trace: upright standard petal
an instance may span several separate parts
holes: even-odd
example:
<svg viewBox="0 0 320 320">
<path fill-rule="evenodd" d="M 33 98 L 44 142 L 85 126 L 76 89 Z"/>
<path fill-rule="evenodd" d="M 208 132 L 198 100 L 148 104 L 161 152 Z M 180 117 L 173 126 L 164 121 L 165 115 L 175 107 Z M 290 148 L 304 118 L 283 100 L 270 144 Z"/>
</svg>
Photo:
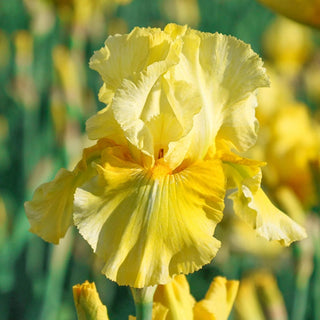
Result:
<svg viewBox="0 0 320 320">
<path fill-rule="evenodd" d="M 105 41 L 105 46 L 94 54 L 90 61 L 90 67 L 99 72 L 105 85 L 101 88 L 100 94 L 101 102 L 110 103 L 116 90 L 124 79 L 131 79 L 135 76 L 146 70 L 148 66 L 166 59 L 171 43 L 171 39 L 158 29 L 154 28 L 134 28 L 129 34 L 111 36 Z"/>
<path fill-rule="evenodd" d="M 201 100 L 201 111 L 195 116 L 193 129 L 190 135 L 191 143 L 186 156 L 192 159 L 203 158 L 210 147 L 215 147 L 215 140 L 218 133 L 224 139 L 228 141 L 230 145 L 240 151 L 244 151 L 255 142 L 257 125 L 254 115 L 254 109 L 256 105 L 255 89 L 268 85 L 268 80 L 260 58 L 251 50 L 250 46 L 243 43 L 235 38 L 218 34 L 203 33 L 189 29 L 182 37 L 183 45 L 179 63 L 169 70 L 176 80 L 183 80 L 189 83 L 199 93 Z M 170 32 L 169 28 L 165 28 L 164 32 Z"/>
<path fill-rule="evenodd" d="M 213 237 L 215 227 L 222 217 L 225 181 L 220 160 L 214 160 L 196 163 L 178 172 L 174 172 L 162 161 L 158 161 L 152 170 L 146 170 L 128 158 L 128 152 L 124 147 L 109 148 L 103 153 L 102 160 L 103 165 L 98 165 L 99 176 L 90 180 L 83 189 L 78 188 L 75 195 L 75 209 L 74 220 L 81 233 L 104 263 L 103 273 L 109 278 L 121 285 L 129 285 L 133 287 L 143 287 L 167 282 L 176 274 L 193 272 L 211 261 L 220 246 L 220 242 Z"/>
<path fill-rule="evenodd" d="M 157 90 L 157 82 L 160 76 L 170 67 L 178 62 L 181 48 L 181 41 L 174 41 L 166 34 L 159 29 L 153 28 L 135 28 L 129 35 L 117 35 L 108 38 L 104 47 L 95 53 L 90 62 L 90 67 L 99 72 L 104 82 L 100 92 L 100 100 L 108 104 L 115 99 L 114 103 L 118 105 L 108 109 L 89 120 L 87 128 L 89 137 L 94 139 L 105 137 L 110 133 L 110 129 L 100 124 L 104 122 L 106 126 L 110 121 L 117 121 L 123 130 L 131 140 L 138 139 L 132 135 L 138 135 L 139 129 L 144 131 L 140 135 L 144 134 L 148 135 L 147 129 L 143 125 L 143 120 L 138 118 L 144 111 L 142 111 L 149 108 L 144 106 L 149 102 L 152 106 L 152 99 L 147 97 Z M 116 110 L 117 117 L 112 114 L 112 110 Z M 117 97 L 114 96 L 118 90 Z M 110 111 L 107 115 L 104 113 Z"/>
<path fill-rule="evenodd" d="M 160 150 L 164 155 L 165 162 L 174 170 L 186 159 L 192 162 L 204 158 L 210 148 L 215 149 L 215 142 L 217 138 L 228 142 L 229 146 L 243 152 L 255 142 L 257 126 L 254 110 L 256 106 L 255 89 L 269 84 L 260 58 L 251 50 L 250 46 L 234 38 L 218 34 L 203 33 L 170 23 L 163 31 L 156 29 L 135 29 L 128 35 L 112 37 L 107 40 L 104 48 L 95 53 L 91 61 L 91 67 L 100 73 L 104 82 L 103 89 L 103 101 L 110 106 L 88 121 L 88 133 L 91 138 L 99 138 L 110 135 L 110 128 L 114 128 L 117 122 L 128 142 L 152 158 L 151 165 L 157 160 Z"/>
</svg>

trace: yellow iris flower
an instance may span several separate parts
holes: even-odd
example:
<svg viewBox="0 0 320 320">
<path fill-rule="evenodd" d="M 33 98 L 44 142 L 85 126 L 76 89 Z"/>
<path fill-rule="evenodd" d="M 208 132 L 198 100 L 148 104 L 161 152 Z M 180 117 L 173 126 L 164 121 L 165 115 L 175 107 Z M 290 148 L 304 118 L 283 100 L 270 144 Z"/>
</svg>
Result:
<svg viewBox="0 0 320 320">
<path fill-rule="evenodd" d="M 178 275 L 168 284 L 158 286 L 154 296 L 152 319 L 155 320 L 178 320 L 182 319 L 187 320 L 227 320 L 232 308 L 238 290 L 239 282 L 234 280 L 228 280 L 223 277 L 216 277 L 212 282 L 204 298 L 198 303 L 190 293 L 189 283 L 184 275 Z M 133 320 L 136 318 L 131 316 L 128 320 Z"/>
<path fill-rule="evenodd" d="M 238 320 L 261 320 L 272 319 L 287 320 L 288 317 L 283 297 L 280 290 L 279 290 L 277 282 L 274 276 L 268 271 L 260 270 L 262 271 L 256 271 L 241 280 L 237 296 L 235 302 L 235 318 Z"/>
<path fill-rule="evenodd" d="M 105 264 L 102 271 L 106 276 L 120 284 L 138 288 L 169 282 L 175 274 L 194 272 L 212 260 L 221 245 L 213 236 L 216 225 L 222 220 L 226 189 L 238 188 L 232 195 L 235 212 L 265 238 L 278 241 L 285 245 L 305 237 L 305 231 L 272 205 L 260 187 L 262 162 L 243 158 L 239 155 L 256 142 L 257 121 L 254 112 L 256 105 L 256 89 L 269 83 L 260 58 L 245 44 L 234 37 L 200 32 L 170 23 L 162 30 L 154 28 L 135 28 L 130 34 L 109 36 L 103 48 L 95 53 L 90 62 L 90 67 L 99 72 L 104 82 L 99 94 L 100 100 L 108 105 L 87 121 L 87 130 L 89 138 L 99 141 L 92 147 L 84 150 L 82 159 L 72 172 L 61 168 L 54 180 L 39 187 L 35 192 L 33 199 L 25 204 L 32 231 L 48 241 L 57 243 L 73 223 Z"/>
<path fill-rule="evenodd" d="M 263 36 L 263 47 L 266 56 L 276 69 L 280 71 L 284 77 L 297 77 L 306 63 L 310 58 L 313 50 L 312 31 L 309 27 L 302 25 L 284 17 L 279 16 L 269 26 Z"/>
<path fill-rule="evenodd" d="M 260 2 L 275 11 L 301 23 L 303 23 L 315 27 L 320 28 L 320 0 L 280 0 L 282 1 L 276 0 L 257 0 Z"/>
<path fill-rule="evenodd" d="M 307 210 L 316 204 L 317 199 L 316 188 L 311 165 L 314 164 L 315 168 L 319 168 L 320 150 L 320 125 L 312 115 L 308 107 L 304 104 L 297 101 L 294 97 L 284 93 L 290 88 L 282 78 L 270 68 L 268 73 L 272 75 L 272 82 L 277 84 L 268 91 L 263 89 L 259 92 L 258 98 L 259 102 L 259 109 L 257 113 L 257 117 L 261 124 L 260 136 L 255 147 L 253 149 L 259 158 L 264 159 L 269 163 L 264 169 L 268 188 L 273 191 L 280 190 L 280 187 L 290 190 L 297 198 L 303 207 Z M 279 201 L 286 200 L 283 191 Z M 288 201 L 292 206 L 295 200 L 291 199 Z"/>
<path fill-rule="evenodd" d="M 238 289 L 239 281 L 229 280 L 223 277 L 216 277 L 212 282 L 205 296 L 201 301 L 197 302 L 190 293 L 188 281 L 184 275 L 178 275 L 172 281 L 165 285 L 159 285 L 155 293 L 152 314 L 152 320 L 178 320 L 182 319 L 187 320 L 227 320 L 232 308 Z M 102 304 L 94 283 L 87 282 L 73 286 L 73 292 L 75 305 L 79 320 L 88 320 L 92 319 L 105 320 L 109 319 L 106 307 Z M 137 319 L 133 316 L 129 316 L 129 320 Z"/>
</svg>

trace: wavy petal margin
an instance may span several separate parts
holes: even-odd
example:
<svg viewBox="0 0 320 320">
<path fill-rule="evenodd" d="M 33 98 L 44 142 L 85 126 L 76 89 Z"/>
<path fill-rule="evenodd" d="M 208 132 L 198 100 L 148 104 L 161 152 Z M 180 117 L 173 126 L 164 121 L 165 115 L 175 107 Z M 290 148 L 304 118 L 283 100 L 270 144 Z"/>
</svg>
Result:
<svg viewBox="0 0 320 320">
<path fill-rule="evenodd" d="M 261 59 L 249 46 L 236 38 L 219 34 L 204 33 L 174 24 L 168 24 L 163 30 L 150 28 L 136 28 L 128 35 L 109 37 L 105 43 L 105 47 L 95 53 L 89 65 L 99 72 L 104 82 L 100 98 L 110 106 L 87 121 L 88 137 L 95 139 L 110 135 L 109 127 L 119 129 L 130 143 L 152 159 L 151 164 L 158 158 L 159 149 L 163 152 L 165 160 L 173 170 L 187 158 L 191 161 L 204 159 L 210 147 L 215 149 L 215 140 L 224 140 L 232 147 L 241 152 L 246 150 L 255 143 L 258 125 L 255 115 L 256 99 L 255 92 L 257 88 L 270 85 Z"/>
<path fill-rule="evenodd" d="M 285 214 L 275 207 L 264 193 L 260 187 L 261 179 L 261 171 L 260 167 L 265 163 L 247 159 L 231 154 L 221 156 L 224 165 L 224 169 L 229 181 L 229 188 L 238 188 L 238 190 L 228 196 L 233 200 L 233 207 L 236 214 L 254 228 L 259 235 L 269 240 L 279 241 L 283 245 L 288 246 L 294 241 L 301 240 L 307 237 L 304 229 Z"/>
<path fill-rule="evenodd" d="M 72 172 L 65 169 L 60 169 L 53 180 L 47 183 L 40 185 L 35 191 L 32 200 L 25 202 L 25 209 L 27 217 L 31 226 L 30 231 L 38 235 L 46 241 L 58 244 L 60 239 L 64 237 L 68 229 L 73 223 L 73 205 L 74 195 L 76 188 L 92 177 L 97 172 L 91 167 L 90 163 L 99 157 L 101 150 L 110 144 L 110 141 L 103 139 L 93 146 L 89 148 L 84 149 L 82 158 Z"/>
<path fill-rule="evenodd" d="M 78 188 L 75 194 L 75 205 L 74 221 L 80 232 L 92 247 L 98 256 L 104 261 L 105 265 L 102 271 L 107 277 L 121 285 L 129 285 L 133 287 L 142 287 L 166 283 L 175 275 L 181 273 L 187 274 L 196 271 L 212 260 L 220 246 L 220 242 L 213 237 L 216 225 L 221 219 L 224 205 L 225 183 L 221 162 L 217 160 L 196 163 L 180 172 L 170 174 L 169 168 L 162 164 L 155 167 L 152 172 L 148 171 L 126 159 L 119 151 L 110 150 L 104 156 L 104 166 L 98 166 L 99 177 L 89 181 L 83 189 Z"/>
<path fill-rule="evenodd" d="M 228 179 L 228 188 L 235 188 L 239 189 L 228 196 L 233 200 L 233 208 L 236 214 L 250 225 L 261 236 L 269 240 L 275 240 L 280 242 L 280 244 L 287 246 L 294 241 L 301 240 L 307 237 L 304 229 L 285 214 L 274 206 L 262 190 L 260 186 L 261 180 L 261 171 L 260 167 L 265 163 L 243 158 L 233 154 L 227 154 L 220 156 L 224 164 L 224 169 Z"/>
<path fill-rule="evenodd" d="M 100 125 L 104 120 L 106 125 L 110 122 L 114 128 L 114 121 L 118 122 L 118 126 L 122 127 L 123 133 L 139 148 L 143 147 L 136 141 L 138 133 L 146 135 L 144 139 L 146 142 L 149 134 L 140 116 L 144 112 L 154 111 L 148 104 L 153 104 L 148 95 L 153 95 L 152 91 L 157 91 L 156 84 L 160 76 L 167 71 L 170 67 L 178 62 L 181 48 L 181 41 L 172 41 L 171 37 L 157 28 L 134 28 L 132 32 L 126 35 L 118 35 L 109 37 L 105 43 L 105 46 L 94 54 L 90 61 L 90 67 L 99 72 L 104 82 L 99 95 L 100 99 L 107 104 L 113 103 L 112 110 L 107 109 L 88 120 L 87 130 L 90 138 L 95 139 L 104 137 L 111 132 L 106 126 Z M 147 145 L 144 151 L 153 154 L 148 147 L 148 143 L 144 142 Z M 108 110 L 112 113 L 105 114 Z"/>
<path fill-rule="evenodd" d="M 246 150 L 256 142 L 257 121 L 255 117 L 255 108 L 257 104 L 255 94 L 257 88 L 270 85 L 261 59 L 248 45 L 233 37 L 220 34 L 203 33 L 189 28 L 183 36 L 183 45 L 179 63 L 169 70 L 177 81 L 183 80 L 189 83 L 199 93 L 202 107 L 201 111 L 194 117 L 194 125 L 189 137 L 192 141 L 186 156 L 192 159 L 200 159 L 205 156 L 209 148 L 214 147 L 216 137 L 228 141 L 231 146 L 241 152 Z"/>
<path fill-rule="evenodd" d="M 65 235 L 69 227 L 73 222 L 72 218 L 73 208 L 73 195 L 76 189 L 76 183 L 77 177 L 74 173 L 64 169 L 60 169 L 54 179 L 50 182 L 41 185 L 37 188 L 31 201 L 25 202 L 25 210 L 29 221 L 31 225 L 30 231 L 36 234 L 45 240 L 53 243 L 58 244 L 60 239 Z"/>
<path fill-rule="evenodd" d="M 240 192 L 237 192 L 229 196 L 234 201 L 234 209 L 237 215 L 243 219 L 256 230 L 257 234 L 271 241 L 272 240 L 279 241 L 281 245 L 288 246 L 295 241 L 301 240 L 307 237 L 305 229 L 295 222 L 288 216 L 274 206 L 260 187 L 257 192 L 253 194 L 249 188 L 243 185 Z"/>
</svg>

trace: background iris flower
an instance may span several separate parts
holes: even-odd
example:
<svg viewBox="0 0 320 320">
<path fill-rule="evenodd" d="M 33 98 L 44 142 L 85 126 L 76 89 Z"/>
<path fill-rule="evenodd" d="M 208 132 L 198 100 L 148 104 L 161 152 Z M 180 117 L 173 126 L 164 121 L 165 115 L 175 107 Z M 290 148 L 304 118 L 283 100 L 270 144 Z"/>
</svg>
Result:
<svg viewBox="0 0 320 320">
<path fill-rule="evenodd" d="M 305 1 L 297 0 L 293 1 L 287 0 L 282 1 L 270 0 L 258 0 L 262 3 L 271 9 L 290 18 L 299 22 L 319 28 L 320 26 L 320 0 L 303 0 Z"/>
<path fill-rule="evenodd" d="M 223 277 L 217 277 L 213 279 L 207 292 L 205 298 L 198 302 L 194 298 L 191 294 L 188 282 L 184 275 L 178 275 L 172 281 L 165 285 L 159 285 L 155 293 L 152 317 L 153 320 L 178 320 L 182 319 L 189 320 L 201 320 L 205 319 L 212 320 L 226 320 L 231 311 L 237 293 L 239 281 L 230 281 Z M 94 283 L 88 283 L 87 280 L 84 284 L 73 286 L 73 291 L 75 303 L 79 320 L 87 320 L 91 319 L 102 320 L 109 320 L 106 307 L 101 302 Z M 137 319 L 133 316 L 129 316 L 129 320 Z"/>
</svg>

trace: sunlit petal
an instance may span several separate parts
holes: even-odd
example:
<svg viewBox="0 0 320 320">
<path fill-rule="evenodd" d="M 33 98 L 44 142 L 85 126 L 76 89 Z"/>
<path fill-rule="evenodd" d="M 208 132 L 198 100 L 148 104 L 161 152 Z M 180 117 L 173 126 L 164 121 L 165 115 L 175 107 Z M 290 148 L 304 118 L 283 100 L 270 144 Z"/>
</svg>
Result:
<svg viewBox="0 0 320 320">
<path fill-rule="evenodd" d="M 283 245 L 290 245 L 291 242 L 303 239 L 306 237 L 304 229 L 275 207 L 264 193 L 260 187 L 261 179 L 261 172 L 260 167 L 265 163 L 242 158 L 231 154 L 222 156 L 225 171 L 229 179 L 229 188 L 235 188 L 239 189 L 228 197 L 233 200 L 233 205 L 235 213 L 255 229 L 258 234 L 266 239 L 279 241 Z"/>
<path fill-rule="evenodd" d="M 138 74 L 144 70 L 153 63 L 165 60 L 170 48 L 170 40 L 167 36 L 165 40 L 164 35 L 160 29 L 150 28 L 146 29 L 142 28 L 135 28 L 131 33 L 124 35 L 117 35 L 108 37 L 103 48 L 95 52 L 90 61 L 90 67 L 99 72 L 104 82 L 103 92 L 103 102 L 110 103 L 114 93 L 120 85 L 123 79 L 130 79 L 134 74 Z"/>
<path fill-rule="evenodd" d="M 222 168 L 219 160 L 215 160 L 197 163 L 177 173 L 170 173 L 170 168 L 161 162 L 150 172 L 135 164 L 125 157 L 125 150 L 115 150 L 111 148 L 103 154 L 105 166 L 98 166 L 100 176 L 93 179 L 82 189 L 77 189 L 75 196 L 75 209 L 74 220 L 80 232 L 93 248 L 96 253 L 105 263 L 103 270 L 107 277 L 121 284 L 129 285 L 133 287 L 141 287 L 168 282 L 175 274 L 192 272 L 200 268 L 214 257 L 220 245 L 213 235 L 216 224 L 221 220 L 222 215 L 224 191 L 224 178 Z"/>
<path fill-rule="evenodd" d="M 214 143 L 215 138 L 218 133 L 231 144 L 240 151 L 245 150 L 255 142 L 257 125 L 254 116 L 254 109 L 256 105 L 255 91 L 258 87 L 267 86 L 268 82 L 262 62 L 249 46 L 234 38 L 217 34 L 202 33 L 189 29 L 183 37 L 183 46 L 180 60 L 178 64 L 170 70 L 174 75 L 175 79 L 189 82 L 198 92 L 201 97 L 202 109 L 195 117 L 191 144 L 187 156 L 194 159 L 203 158 Z"/>
<path fill-rule="evenodd" d="M 286 246 L 290 245 L 294 241 L 301 240 L 307 237 L 304 229 L 282 212 L 274 206 L 262 190 L 260 188 L 254 195 L 249 188 L 244 185 L 243 184 L 240 196 L 235 193 L 229 197 L 234 200 L 234 208 L 236 213 L 256 230 L 259 235 L 269 240 L 275 240 Z"/>
<path fill-rule="evenodd" d="M 73 223 L 73 204 L 75 189 L 94 175 L 95 171 L 89 164 L 100 155 L 101 150 L 111 142 L 102 139 L 94 146 L 83 150 L 83 157 L 76 167 L 72 172 L 65 169 L 60 169 L 54 179 L 50 182 L 40 185 L 36 190 L 31 201 L 25 202 L 25 210 L 31 226 L 30 231 L 36 234 L 45 240 L 57 244 L 60 238 L 64 237 L 67 230 Z"/>
<path fill-rule="evenodd" d="M 115 142 L 119 144 L 126 144 L 125 137 L 121 128 L 118 122 L 114 119 L 113 112 L 111 105 L 109 105 L 87 120 L 86 125 L 86 130 L 90 139 L 98 139 L 101 137 L 107 137 Z"/>
<path fill-rule="evenodd" d="M 77 177 L 74 173 L 64 169 L 60 169 L 55 178 L 55 179 L 50 182 L 40 185 L 35 192 L 32 200 L 25 203 L 25 209 L 31 226 L 30 231 L 38 235 L 47 241 L 58 244 L 60 238 L 64 237 L 67 230 L 72 224 L 73 202 L 73 197 L 76 187 L 76 181 Z"/>
<path fill-rule="evenodd" d="M 262 175 L 261 172 L 261 167 L 266 164 L 263 162 L 244 158 L 232 153 L 221 153 L 220 159 L 223 161 L 225 173 L 227 177 L 228 181 L 228 189 L 239 188 L 243 184 L 250 188 L 255 193 L 260 187 Z"/>
</svg>

